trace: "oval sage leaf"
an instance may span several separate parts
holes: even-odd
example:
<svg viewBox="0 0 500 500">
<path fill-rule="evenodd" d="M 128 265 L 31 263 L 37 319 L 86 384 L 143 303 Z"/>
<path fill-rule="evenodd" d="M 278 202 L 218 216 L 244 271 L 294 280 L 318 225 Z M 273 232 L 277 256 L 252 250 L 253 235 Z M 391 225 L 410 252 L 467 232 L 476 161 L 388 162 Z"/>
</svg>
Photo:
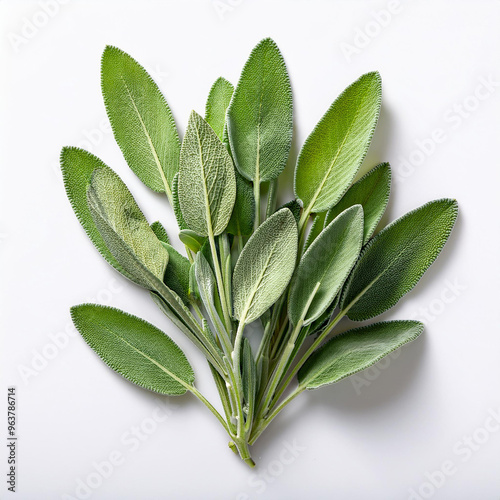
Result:
<svg viewBox="0 0 500 500">
<path fill-rule="evenodd" d="M 157 278 L 163 281 L 165 271 L 169 258 L 169 253 L 154 233 L 128 189 L 119 176 L 109 169 L 100 168 L 94 171 L 90 185 L 87 191 L 87 199 L 89 208 L 97 228 L 110 251 L 123 268 L 128 272 L 132 280 L 143 287 L 150 288 L 150 282 L 141 269 L 145 268 Z"/>
<path fill-rule="evenodd" d="M 143 320 L 119 310 L 109 307 L 91 304 L 85 304 L 71 307 L 71 314 L 74 325 L 87 343 L 107 365 L 130 381 L 139 386 L 164 395 L 183 395 L 194 382 L 194 373 L 182 350 L 163 332 Z"/>
<path fill-rule="evenodd" d="M 90 239 L 94 245 L 109 264 L 129 279 L 132 279 L 128 272 L 127 272 L 110 251 L 96 226 L 87 202 L 87 189 L 90 184 L 93 172 L 98 169 L 111 171 L 111 169 L 98 158 L 85 150 L 73 147 L 66 147 L 62 150 L 60 160 L 64 184 L 68 198 L 77 217 Z"/>
<path fill-rule="evenodd" d="M 395 221 L 378 233 L 364 248 L 343 290 L 340 307 L 348 310 L 346 314 L 352 320 L 367 320 L 394 306 L 401 298 L 415 286 L 429 266 L 434 262 L 449 237 L 458 213 L 457 201 L 450 199 L 443 199 L 430 202 L 408 213 Z"/>
<path fill-rule="evenodd" d="M 297 255 L 298 235 L 296 222 L 290 210 L 285 208 L 275 213 L 257 228 L 244 247 L 236 264 L 233 275 L 233 291 L 234 317 L 241 322 L 248 324 L 261 316 L 268 308 L 272 306 L 285 290 L 289 282 L 293 272 Z"/>
<path fill-rule="evenodd" d="M 254 48 L 244 67 L 227 112 L 227 130 L 231 149 L 236 167 L 243 176 L 257 184 L 275 179 L 284 169 L 290 151 L 292 136 L 292 97 L 289 77 L 284 60 L 275 42 L 267 37 Z"/>
<path fill-rule="evenodd" d="M 309 389 L 315 389 L 325 385 L 332 384 L 369 367 L 403 345 L 417 338 L 423 331 L 423 324 L 416 321 L 407 321 L 401 320 L 373 324 L 352 330 L 336 336 L 324 344 L 310 356 L 298 373 L 298 381 L 300 386 Z"/>
<path fill-rule="evenodd" d="M 255 201 L 252 186 L 238 171 L 235 170 L 237 191 L 235 202 L 231 218 L 226 229 L 226 232 L 237 236 L 247 236 L 251 234 L 253 230 L 255 214 Z"/>
<path fill-rule="evenodd" d="M 363 243 L 366 243 L 372 235 L 381 219 L 387 205 L 390 193 L 391 170 L 388 163 L 381 163 L 374 168 L 349 188 L 349 189 L 339 202 L 328 211 L 325 222 L 325 226 L 329 223 L 347 208 L 356 204 L 360 204 L 363 208 L 364 216 L 364 232 Z"/>
<path fill-rule="evenodd" d="M 179 167 L 180 141 L 171 111 L 163 95 L 146 70 L 130 56 L 116 47 L 107 46 L 102 56 L 101 75 L 102 91 L 107 112 L 115 138 L 129 166 L 145 185 L 157 192 L 166 192 L 171 202 L 171 186 L 172 180 Z"/>
<path fill-rule="evenodd" d="M 191 264 L 187 258 L 176 251 L 174 247 L 167 243 L 162 243 L 168 252 L 169 256 L 168 262 L 163 280 L 166 286 L 178 294 L 185 304 L 189 304 L 189 275 Z"/>
<path fill-rule="evenodd" d="M 291 280 L 288 307 L 289 319 L 296 326 L 302 318 L 305 326 L 321 316 L 332 302 L 342 286 L 358 257 L 361 249 L 363 236 L 363 211 L 360 205 L 356 205 L 343 212 L 326 227 L 314 241 L 303 256 Z"/>
<path fill-rule="evenodd" d="M 234 206 L 236 194 L 236 185 L 235 174 L 232 160 L 227 150 L 215 133 L 203 118 L 193 111 L 190 116 L 188 125 L 181 149 L 178 189 L 179 202 L 183 217 L 189 228 L 201 236 L 217 235 L 223 232 L 229 222 Z"/>
<path fill-rule="evenodd" d="M 378 72 L 372 72 L 362 76 L 345 90 L 334 102 L 316 126 L 303 145 L 298 158 L 295 173 L 294 187 L 297 198 L 301 200 L 307 213 L 315 213 L 324 211 L 332 207 L 342 196 L 354 178 L 366 154 L 378 119 L 381 102 L 381 80 Z"/>
<path fill-rule="evenodd" d="M 219 77 L 214 83 L 211 88 L 206 102 L 205 119 L 215 132 L 221 141 L 223 140 L 224 128 L 226 121 L 226 112 L 233 94 L 234 86 L 229 81 L 222 77 Z"/>
</svg>

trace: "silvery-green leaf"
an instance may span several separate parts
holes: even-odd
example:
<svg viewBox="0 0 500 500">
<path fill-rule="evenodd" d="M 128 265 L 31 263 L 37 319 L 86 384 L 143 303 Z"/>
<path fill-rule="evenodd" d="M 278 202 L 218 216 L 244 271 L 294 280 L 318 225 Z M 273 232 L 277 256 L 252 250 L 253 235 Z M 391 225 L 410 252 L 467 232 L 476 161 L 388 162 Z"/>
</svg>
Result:
<svg viewBox="0 0 500 500">
<path fill-rule="evenodd" d="M 95 224 L 88 206 L 87 199 L 87 189 L 90 183 L 94 170 L 100 169 L 111 170 L 99 158 L 84 150 L 72 147 L 64 147 L 61 153 L 61 167 L 67 195 L 74 211 L 78 219 L 92 242 L 108 263 L 125 276 L 130 279 L 132 278 L 118 262 L 109 250 Z"/>
<path fill-rule="evenodd" d="M 182 243 L 195 253 L 197 253 L 203 246 L 206 241 L 206 238 L 200 236 L 196 233 L 188 229 L 184 229 L 179 232 L 179 238 Z"/>
<path fill-rule="evenodd" d="M 167 250 L 169 255 L 169 258 L 163 281 L 166 285 L 180 296 L 184 303 L 188 304 L 189 288 L 189 273 L 191 266 L 189 260 L 178 252 L 169 244 L 163 244 Z"/>
<path fill-rule="evenodd" d="M 378 323 L 348 331 L 333 338 L 314 352 L 298 372 L 298 379 L 300 386 L 310 389 L 315 389 L 325 385 L 335 383 L 372 365 L 401 346 L 417 338 L 423 332 L 423 325 L 416 321 L 392 321 Z"/>
<path fill-rule="evenodd" d="M 233 94 L 234 88 L 232 84 L 223 77 L 219 77 L 214 83 L 210 90 L 208 98 L 206 103 L 205 118 L 207 122 L 212 128 L 220 139 L 223 140 L 224 127 L 226 120 L 226 112 Z"/>
<path fill-rule="evenodd" d="M 250 238 L 242 250 L 235 267 L 233 275 L 233 291 L 234 317 L 247 324 L 260 317 L 281 296 L 288 284 L 293 272 L 297 255 L 298 236 L 296 222 L 290 210 L 285 208 L 278 211 L 260 225 Z"/>
<path fill-rule="evenodd" d="M 291 280 L 288 307 L 288 312 L 291 322 L 296 326 L 302 317 L 304 325 L 311 323 L 323 314 L 338 293 L 357 259 L 362 246 L 363 234 L 363 210 L 359 204 L 349 208 L 343 212 L 327 226 L 313 242 L 303 256 Z"/>
<path fill-rule="evenodd" d="M 255 211 L 255 201 L 251 184 L 235 170 L 237 192 L 234 206 L 231 218 L 225 231 L 230 234 L 247 236 L 251 234 L 253 230 Z"/>
<path fill-rule="evenodd" d="M 171 185 L 173 178 L 179 167 L 180 141 L 173 117 L 166 101 L 159 89 L 147 72 L 132 58 L 118 48 L 107 46 L 102 57 L 102 89 L 104 100 L 115 138 L 129 166 L 144 183 L 153 190 L 166 193 L 171 200 Z"/>
<path fill-rule="evenodd" d="M 296 197 L 301 200 L 305 209 L 309 212 L 315 213 L 324 211 L 330 208 L 341 198 L 354 178 L 366 154 L 378 119 L 381 101 L 381 80 L 378 72 L 371 72 L 364 75 L 345 90 L 330 107 L 309 136 L 301 149 L 297 162 L 294 185 Z"/>
<path fill-rule="evenodd" d="M 100 168 L 93 171 L 91 182 L 87 191 L 87 202 L 95 224 L 108 248 L 118 262 L 130 275 L 132 280 L 144 287 L 149 287 L 142 276 L 142 272 L 137 272 L 137 266 L 130 260 L 131 254 L 122 252 L 120 241 L 117 245 L 115 234 L 130 249 L 133 256 L 137 260 L 156 277 L 162 281 L 169 258 L 168 252 L 157 238 L 128 189 L 118 175 L 106 168 Z"/>
<path fill-rule="evenodd" d="M 381 219 L 387 205 L 389 199 L 391 174 L 389 163 L 381 163 L 365 175 L 358 181 L 350 187 L 346 193 L 338 203 L 328 211 L 325 222 L 325 226 L 329 223 L 343 211 L 349 207 L 358 204 L 362 205 L 364 214 L 364 239 L 363 243 L 366 243 L 372 235 Z"/>
<path fill-rule="evenodd" d="M 202 117 L 193 111 L 190 116 L 188 125 L 181 149 L 178 192 L 180 205 L 183 217 L 189 228 L 201 236 L 217 235 L 223 232 L 229 222 L 234 206 L 236 194 L 236 181 L 232 160 L 227 150 L 215 133 Z"/>
<path fill-rule="evenodd" d="M 164 227 L 159 221 L 155 221 L 150 226 L 153 231 L 159 240 L 163 242 L 164 243 L 170 244 L 170 241 L 167 233 Z"/>
<path fill-rule="evenodd" d="M 227 112 L 227 127 L 231 150 L 238 171 L 246 178 L 257 184 L 274 179 L 282 172 L 288 158 L 292 137 L 292 99 L 290 82 L 283 58 L 273 39 L 265 38 L 254 48 L 244 67 Z"/>
<path fill-rule="evenodd" d="M 327 212 L 320 212 L 315 214 L 313 220 L 309 233 L 304 246 L 304 253 L 308 248 L 321 232 L 324 229 Z"/>
<path fill-rule="evenodd" d="M 354 320 L 366 320 L 380 314 L 394 305 L 415 286 L 429 266 L 434 262 L 449 237 L 458 213 L 457 200 L 443 199 L 430 202 L 408 213 L 395 221 L 378 233 L 364 248 L 359 259 L 345 285 L 340 305 L 342 309 L 348 308 L 347 316 Z"/>
<path fill-rule="evenodd" d="M 71 308 L 71 315 L 75 326 L 87 343 L 107 365 L 132 382 L 142 387 L 161 394 L 170 395 L 179 395 L 184 394 L 194 381 L 194 373 L 182 350 L 163 332 L 145 321 L 114 308 L 90 304 L 84 304 Z"/>
</svg>

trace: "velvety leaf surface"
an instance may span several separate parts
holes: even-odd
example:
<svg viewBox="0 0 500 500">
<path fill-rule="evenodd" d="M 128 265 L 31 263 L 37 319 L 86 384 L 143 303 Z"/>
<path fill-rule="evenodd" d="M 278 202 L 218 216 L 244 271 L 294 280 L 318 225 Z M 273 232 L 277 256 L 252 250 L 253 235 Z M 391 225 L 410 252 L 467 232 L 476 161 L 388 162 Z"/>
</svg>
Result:
<svg viewBox="0 0 500 500">
<path fill-rule="evenodd" d="M 329 223 L 343 211 L 353 205 L 359 204 L 363 207 L 364 217 L 364 234 L 363 243 L 366 243 L 372 235 L 375 229 L 383 215 L 389 199 L 391 174 L 389 164 L 387 163 L 381 163 L 352 185 L 346 193 L 338 203 L 328 211 L 325 222 L 325 226 Z"/>
<path fill-rule="evenodd" d="M 325 228 L 313 242 L 303 256 L 291 280 L 288 307 L 289 319 L 296 326 L 303 316 L 305 325 L 309 324 L 323 314 L 338 293 L 357 259 L 362 246 L 363 230 L 363 211 L 360 205 L 356 205 L 344 211 Z"/>
<path fill-rule="evenodd" d="M 189 228 L 201 236 L 217 235 L 223 232 L 229 222 L 234 206 L 236 194 L 236 183 L 233 162 L 227 150 L 215 133 L 203 118 L 193 111 L 190 116 L 188 126 L 182 144 L 180 162 L 178 194 L 181 211 L 184 219 Z"/>
<path fill-rule="evenodd" d="M 395 221 L 381 231 L 367 244 L 346 283 L 342 296 L 340 308 L 346 308 L 352 303 L 347 313 L 348 317 L 354 320 L 366 320 L 380 314 L 394 305 L 409 291 L 415 286 L 429 266 L 434 262 L 449 237 L 458 213 L 457 200 L 443 199 L 430 202 L 408 213 Z"/>
<path fill-rule="evenodd" d="M 333 338 L 315 351 L 298 372 L 298 380 L 300 385 L 309 389 L 315 389 L 325 385 L 334 383 L 371 366 L 390 353 L 407 343 L 417 338 L 423 331 L 423 325 L 416 321 L 393 321 L 378 323 L 348 331 Z"/>
<path fill-rule="evenodd" d="M 192 385 L 194 378 L 194 373 L 183 352 L 167 335 L 152 325 L 136 317 L 110 307 L 89 304 L 72 307 L 71 314 L 75 326 L 87 343 L 107 365 L 132 382 L 144 388 L 166 395 L 180 395 L 186 393 L 186 385 Z"/>
<path fill-rule="evenodd" d="M 291 145 L 292 135 L 292 98 L 290 82 L 283 58 L 275 42 L 267 37 L 255 47 L 244 67 L 227 112 L 227 123 L 230 145 L 236 167 L 244 177 L 256 183 L 269 181 L 277 177 L 285 167 Z"/>
<path fill-rule="evenodd" d="M 127 54 L 115 47 L 107 46 L 102 56 L 101 81 L 104 100 L 115 138 L 129 166 L 148 187 L 159 192 L 166 192 L 171 200 L 171 185 L 173 178 L 179 167 L 180 141 L 173 117 L 166 101 L 158 87 L 143 67 Z"/>
<path fill-rule="evenodd" d="M 354 178 L 367 152 L 379 115 L 381 100 L 381 80 L 378 72 L 366 73 L 345 90 L 330 107 L 309 136 L 301 149 L 297 162 L 294 185 L 296 197 L 302 201 L 304 207 L 314 213 L 325 211 L 333 206 L 341 198 Z"/>
<path fill-rule="evenodd" d="M 296 222 L 290 210 L 285 208 L 278 211 L 260 225 L 247 242 L 240 255 L 236 264 L 233 275 L 233 292 L 234 314 L 235 318 L 248 324 L 262 315 L 281 296 L 288 284 L 294 270 L 297 254 L 298 236 Z"/>
<path fill-rule="evenodd" d="M 234 88 L 230 82 L 222 77 L 219 77 L 214 83 L 210 90 L 206 105 L 205 118 L 207 122 L 215 132 L 221 141 L 223 140 L 223 136 L 226 119 L 226 112 L 233 94 Z"/>
</svg>

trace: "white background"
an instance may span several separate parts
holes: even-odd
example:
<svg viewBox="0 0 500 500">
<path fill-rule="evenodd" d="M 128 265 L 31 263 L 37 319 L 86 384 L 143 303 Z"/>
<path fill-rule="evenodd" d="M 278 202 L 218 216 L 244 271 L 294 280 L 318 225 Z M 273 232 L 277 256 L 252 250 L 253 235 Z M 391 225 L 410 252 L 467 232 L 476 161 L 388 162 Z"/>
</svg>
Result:
<svg viewBox="0 0 500 500">
<path fill-rule="evenodd" d="M 18 396 L 18 499 L 84 498 L 79 481 L 90 481 L 89 499 L 314 499 L 383 500 L 419 498 L 496 500 L 500 497 L 500 433 L 488 415 L 500 412 L 500 345 L 498 303 L 498 187 L 499 83 L 481 87 L 483 80 L 499 81 L 499 1 L 380 2 L 232 0 L 211 1 L 57 2 L 50 15 L 43 14 L 42 2 L 0 1 L 2 69 L 1 108 L 1 257 L 2 391 L 15 384 Z M 160 218 L 175 237 L 174 218 L 164 199 L 150 192 L 129 170 L 107 126 L 100 90 L 100 57 L 106 43 L 121 47 L 149 69 L 165 94 L 182 132 L 191 109 L 201 112 L 211 83 L 221 74 L 235 83 L 252 47 L 263 37 L 273 36 L 285 56 L 294 90 L 295 134 L 294 155 L 314 125 L 341 90 L 368 70 L 380 70 L 383 80 L 383 110 L 363 171 L 382 161 L 391 161 L 395 180 L 385 223 L 434 198 L 457 197 L 461 209 L 456 228 L 441 256 L 414 291 L 382 318 L 421 318 L 426 324 L 425 334 L 396 357 L 356 378 L 301 396 L 277 419 L 252 450 L 259 467 L 252 472 L 229 451 L 223 430 L 207 410 L 192 397 L 159 398 L 130 384 L 107 368 L 70 328 L 69 306 L 86 301 L 100 301 L 139 315 L 165 330 L 183 347 L 196 370 L 198 387 L 212 399 L 216 396 L 204 360 L 155 308 L 147 294 L 118 275 L 95 251 L 75 218 L 66 199 L 57 163 L 62 145 L 81 145 L 99 156 L 123 177 L 151 221 Z M 96 475 L 94 465 L 118 453 L 122 461 L 106 479 Z M 130 437 L 140 427 L 149 432 L 139 444 Z M 0 471 L 6 473 L 6 448 L 3 440 Z M 168 410 L 168 418 L 156 425 L 153 419 Z M 5 403 L 3 404 L 0 434 L 5 434 Z M 393 8 L 389 18 L 375 14 Z M 2 478 L 1 495 L 10 498 Z M 418 141 L 428 149 L 419 154 Z M 295 456 L 283 450 L 295 446 Z M 430 144 L 433 133 L 441 142 Z"/>
</svg>

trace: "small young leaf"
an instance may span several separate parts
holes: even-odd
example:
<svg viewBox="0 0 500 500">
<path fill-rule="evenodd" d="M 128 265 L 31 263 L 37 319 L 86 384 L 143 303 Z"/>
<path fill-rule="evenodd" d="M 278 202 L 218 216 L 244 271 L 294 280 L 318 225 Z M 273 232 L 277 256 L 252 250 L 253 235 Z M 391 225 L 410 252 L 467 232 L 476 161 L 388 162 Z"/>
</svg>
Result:
<svg viewBox="0 0 500 500">
<path fill-rule="evenodd" d="M 288 307 L 289 318 L 294 325 L 298 324 L 300 318 L 304 318 L 304 325 L 311 323 L 323 314 L 338 293 L 357 259 L 362 246 L 363 230 L 363 211 L 360 205 L 356 205 L 344 211 L 326 227 L 314 241 L 303 256 L 291 280 Z"/>
<path fill-rule="evenodd" d="M 188 229 L 184 229 L 179 232 L 179 238 L 182 243 L 192 251 L 196 253 L 202 248 L 206 241 L 206 238 L 200 236 L 195 232 Z"/>
<path fill-rule="evenodd" d="M 434 262 L 447 240 L 457 217 L 458 209 L 456 200 L 443 199 L 430 202 L 408 213 L 392 223 L 375 236 L 365 247 L 346 284 L 342 294 L 341 309 L 349 308 L 347 314 L 350 319 L 360 321 L 372 318 L 395 305 L 401 298 L 415 286 L 429 266 Z"/>
<path fill-rule="evenodd" d="M 163 242 L 164 243 L 170 244 L 170 241 L 167 233 L 163 225 L 158 221 L 151 223 L 151 228 L 159 240 Z"/>
<path fill-rule="evenodd" d="M 227 150 L 215 133 L 202 117 L 193 111 L 190 116 L 188 125 L 181 149 L 178 194 L 183 217 L 189 228 L 201 236 L 217 235 L 223 232 L 229 222 L 234 206 L 236 194 L 236 183 L 233 163 Z"/>
<path fill-rule="evenodd" d="M 180 395 L 185 393 L 194 380 L 194 373 L 183 352 L 167 335 L 152 325 L 136 317 L 110 307 L 90 304 L 71 307 L 71 314 L 75 326 L 87 343 L 107 365 L 135 384 L 155 392 L 166 395 Z"/>
<path fill-rule="evenodd" d="M 310 389 L 315 389 L 325 385 L 335 383 L 376 363 L 385 356 L 407 343 L 417 338 L 423 332 L 423 324 L 416 321 L 392 321 L 378 323 L 348 331 L 333 338 L 315 351 L 298 372 L 298 379 L 300 386 Z"/>
<path fill-rule="evenodd" d="M 191 265 L 188 259 L 179 253 L 169 244 L 163 244 L 166 249 L 167 249 L 169 256 L 168 262 L 163 281 L 170 289 L 177 293 L 186 305 L 189 301 L 189 273 Z"/>
<path fill-rule="evenodd" d="M 234 88 L 232 84 L 221 76 L 214 83 L 210 90 L 206 105 L 205 118 L 207 122 L 212 128 L 220 139 L 223 140 L 224 127 L 226 120 L 226 112 L 233 94 Z"/>
<path fill-rule="evenodd" d="M 157 86 L 142 66 L 127 54 L 115 47 L 107 46 L 102 57 L 102 89 L 104 100 L 115 138 L 129 166 L 142 181 L 153 190 L 166 193 L 171 200 L 171 185 L 173 178 L 179 167 L 180 141 L 173 117 L 166 101 Z"/>
<path fill-rule="evenodd" d="M 235 267 L 233 275 L 233 291 L 234 317 L 247 324 L 260 317 L 281 296 L 288 284 L 293 272 L 297 255 L 298 238 L 297 225 L 291 211 L 285 208 L 277 212 L 260 225 L 250 238 L 242 250 Z"/>
<path fill-rule="evenodd" d="M 265 38 L 254 48 L 244 67 L 227 112 L 227 126 L 230 145 L 237 169 L 246 178 L 257 184 L 275 179 L 283 170 L 288 157 L 292 138 L 292 101 L 290 81 L 283 58 L 273 39 Z"/>
<path fill-rule="evenodd" d="M 142 270 L 138 270 L 142 266 L 149 270 L 156 278 L 163 280 L 169 257 L 169 253 L 155 235 L 131 194 L 119 176 L 109 169 L 101 168 L 94 171 L 90 185 L 87 191 L 87 199 L 89 208 L 95 224 L 112 255 L 127 272 L 133 281 L 147 288 L 149 284 L 148 280 L 144 280 Z M 131 259 L 140 263 L 139 268 Z"/>
<path fill-rule="evenodd" d="M 251 184 L 237 171 L 235 171 L 237 191 L 235 202 L 231 218 L 226 229 L 226 232 L 237 236 L 240 235 L 247 236 L 251 234 L 253 229 L 255 214 L 255 201 Z"/>
<path fill-rule="evenodd" d="M 61 153 L 61 166 L 64 184 L 66 189 L 67 196 L 78 219 L 92 242 L 107 262 L 127 278 L 132 279 L 128 273 L 112 254 L 106 244 L 95 224 L 88 206 L 87 199 L 87 189 L 90 184 L 93 172 L 98 169 L 103 169 L 111 171 L 100 159 L 88 152 L 74 147 L 64 147 Z"/>
<path fill-rule="evenodd" d="M 302 201 L 304 208 L 313 213 L 322 212 L 332 207 L 342 196 L 354 178 L 366 154 L 378 119 L 381 101 L 381 80 L 378 72 L 372 72 L 364 75 L 345 90 L 330 107 L 309 136 L 301 149 L 296 165 L 294 186 L 296 197 Z"/>
<path fill-rule="evenodd" d="M 390 191 L 390 183 L 391 175 L 390 168 L 388 163 L 381 163 L 369 172 L 353 185 L 351 187 L 337 204 L 329 210 L 326 217 L 325 226 L 327 225 L 344 210 L 351 206 L 358 204 L 362 205 L 364 214 L 364 238 L 363 243 L 366 243 L 372 235 L 384 212 L 388 202 Z"/>
</svg>

